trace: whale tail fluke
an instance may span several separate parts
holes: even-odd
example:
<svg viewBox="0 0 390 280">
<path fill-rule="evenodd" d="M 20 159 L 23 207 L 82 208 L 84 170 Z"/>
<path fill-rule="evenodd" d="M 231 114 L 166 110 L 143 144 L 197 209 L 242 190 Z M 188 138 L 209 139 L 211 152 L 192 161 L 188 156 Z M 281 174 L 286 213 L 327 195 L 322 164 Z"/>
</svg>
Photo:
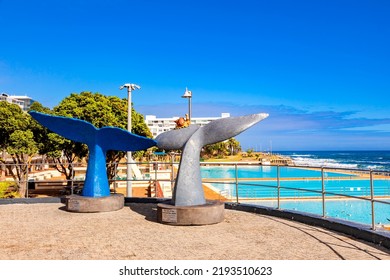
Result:
<svg viewBox="0 0 390 280">
<path fill-rule="evenodd" d="M 110 195 L 110 191 L 106 171 L 106 160 L 105 155 L 108 150 L 136 151 L 146 149 L 155 145 L 157 143 L 152 139 L 133 134 L 123 129 L 112 127 L 104 127 L 100 129 L 96 128 L 90 123 L 79 119 L 50 115 L 31 111 L 30 115 L 39 122 L 50 130 L 64 137 L 74 141 L 87 144 L 89 151 L 88 164 L 85 182 L 82 192 L 83 196 L 94 197 L 101 197 Z"/>
<path fill-rule="evenodd" d="M 268 117 L 268 114 L 264 113 L 260 113 L 258 114 L 253 114 L 244 116 L 236 117 L 231 117 L 218 119 L 211 122 L 202 128 L 203 130 L 202 145 L 212 144 L 226 140 L 231 138 L 237 135 L 251 127 L 262 120 Z"/>
<path fill-rule="evenodd" d="M 162 149 L 171 150 L 178 150 L 182 149 L 191 136 L 200 128 L 198 125 L 191 125 L 189 126 L 181 129 L 168 131 L 160 134 L 156 137 L 157 146 Z"/>
<path fill-rule="evenodd" d="M 133 151 L 144 150 L 157 144 L 153 139 L 133 134 L 126 130 L 115 127 L 109 127 L 97 128 L 90 123 L 86 121 L 74 118 L 50 115 L 33 111 L 29 114 L 40 123 L 52 131 L 70 140 L 87 144 L 88 146 L 91 144 L 97 144 L 101 147 L 103 151 L 113 150 L 126 151 Z"/>
<path fill-rule="evenodd" d="M 73 118 L 51 115 L 33 111 L 28 112 L 33 118 L 53 132 L 54 132 L 68 139 L 75 141 L 75 142 L 88 143 L 91 135 L 95 135 L 97 129 L 90 123 L 83 120 Z"/>
<path fill-rule="evenodd" d="M 182 154 L 173 194 L 173 203 L 177 206 L 187 206 L 202 205 L 206 203 L 202 183 L 199 158 L 200 152 L 203 146 L 223 141 L 233 137 L 244 131 L 264 119 L 268 117 L 268 114 L 262 113 L 238 117 L 234 117 L 218 119 L 211 122 L 202 127 L 189 125 L 189 127 L 162 133 L 156 138 L 157 146 L 164 149 L 182 149 Z"/>
<path fill-rule="evenodd" d="M 106 150 L 132 151 L 146 150 L 151 147 L 156 145 L 156 141 L 152 139 L 134 134 L 133 134 L 126 130 L 114 127 L 102 127 L 98 132 L 99 135 L 104 135 L 101 137 L 99 137 L 99 144 Z"/>
</svg>

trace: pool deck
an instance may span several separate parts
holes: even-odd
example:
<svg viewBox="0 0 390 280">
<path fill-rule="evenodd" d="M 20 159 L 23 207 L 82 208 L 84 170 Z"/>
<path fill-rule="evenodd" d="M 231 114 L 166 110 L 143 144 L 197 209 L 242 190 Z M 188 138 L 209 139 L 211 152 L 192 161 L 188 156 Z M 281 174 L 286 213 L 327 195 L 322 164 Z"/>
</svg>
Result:
<svg viewBox="0 0 390 280">
<path fill-rule="evenodd" d="M 160 224 L 156 220 L 156 203 L 126 203 L 125 207 L 119 211 L 100 213 L 73 213 L 65 211 L 62 203 L 51 202 L 51 203 L 0 204 L 0 235 L 4 237 L 0 245 L 0 260 L 153 260 L 323 260 L 390 260 L 390 249 L 330 230 L 279 217 L 226 209 L 224 221 L 218 224 L 203 226 L 173 226 Z"/>
</svg>

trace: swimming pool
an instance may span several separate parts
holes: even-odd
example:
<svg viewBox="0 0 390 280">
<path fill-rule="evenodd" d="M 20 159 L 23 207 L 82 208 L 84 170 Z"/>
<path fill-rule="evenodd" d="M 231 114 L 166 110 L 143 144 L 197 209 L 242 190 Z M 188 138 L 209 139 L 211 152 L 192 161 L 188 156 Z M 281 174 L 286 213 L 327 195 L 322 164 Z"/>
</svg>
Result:
<svg viewBox="0 0 390 280">
<path fill-rule="evenodd" d="M 349 199 L 347 200 L 341 199 L 335 200 L 326 200 L 325 207 L 325 214 L 326 216 L 345 220 L 365 224 L 371 224 L 372 220 L 371 209 L 371 205 L 370 201 Z M 310 201 L 300 200 L 293 201 L 289 200 L 290 201 L 281 201 L 280 209 L 286 209 L 322 215 L 322 200 L 314 200 Z M 375 218 L 374 224 L 379 225 L 390 224 L 390 205 L 378 202 L 374 204 Z M 277 201 L 267 201 L 250 202 L 252 204 L 276 208 L 277 206 Z M 381 201 L 390 202 L 390 199 L 384 199 Z"/>
<path fill-rule="evenodd" d="M 286 181 L 282 180 L 280 182 L 280 194 L 282 198 L 293 198 L 297 199 L 302 198 L 320 198 L 322 190 L 322 180 L 290 180 Z M 326 192 L 335 194 L 328 194 L 327 197 L 337 196 L 336 194 L 343 195 L 363 197 L 371 196 L 370 179 L 348 180 L 328 180 L 324 180 L 324 188 Z M 238 197 L 243 198 L 277 198 L 277 180 L 262 180 L 254 181 L 239 181 L 238 186 Z M 374 180 L 374 196 L 390 196 L 390 180 L 386 180 Z M 216 183 L 212 182 L 211 185 L 221 191 L 228 191 L 230 195 L 235 197 L 237 196 L 235 183 Z"/>
<path fill-rule="evenodd" d="M 277 178 L 277 172 L 278 167 L 274 166 L 237 166 L 237 172 L 238 178 Z M 308 178 L 321 177 L 321 170 L 315 169 L 299 168 L 293 167 L 279 166 L 280 178 Z M 235 168 L 234 166 L 201 166 L 201 174 L 202 178 L 236 178 Z M 344 172 L 334 172 L 324 171 L 324 177 L 355 177 L 356 175 L 352 174 L 348 174 Z"/>
<path fill-rule="evenodd" d="M 363 197 L 371 197 L 371 183 L 369 178 L 362 178 L 353 174 L 334 172 L 324 172 L 324 189 L 327 193 L 325 201 L 325 216 L 342 219 L 365 224 L 371 224 L 372 220 L 371 213 L 371 202 L 366 200 L 340 198 L 340 195 Z M 228 182 L 209 182 L 214 188 L 233 200 L 237 199 L 241 203 L 257 204 L 272 207 L 277 207 L 278 190 L 277 185 L 277 167 L 273 166 L 241 166 L 237 168 L 238 178 L 238 184 L 236 189 L 235 179 Z M 279 167 L 280 181 L 280 208 L 322 215 L 322 190 L 321 169 L 316 170 L 288 167 Z M 236 177 L 235 166 L 202 167 L 202 176 L 204 180 L 211 179 L 231 179 Z M 374 178 L 373 182 L 374 198 L 386 202 L 390 202 L 390 179 Z M 374 202 L 375 224 L 390 224 L 390 204 Z M 238 197 L 236 191 L 238 189 Z"/>
</svg>

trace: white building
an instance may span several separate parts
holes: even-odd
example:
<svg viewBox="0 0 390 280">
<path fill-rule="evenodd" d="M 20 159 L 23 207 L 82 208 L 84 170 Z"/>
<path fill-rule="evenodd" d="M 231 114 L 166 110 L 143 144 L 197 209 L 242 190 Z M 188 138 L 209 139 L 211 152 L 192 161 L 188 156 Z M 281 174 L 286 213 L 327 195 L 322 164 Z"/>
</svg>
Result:
<svg viewBox="0 0 390 280">
<path fill-rule="evenodd" d="M 18 105 L 23 111 L 28 111 L 31 105 L 34 101 L 33 99 L 27 96 L 23 96 L 9 95 L 5 93 L 1 93 L 0 96 L 0 101 L 5 101 L 14 104 Z"/>
<path fill-rule="evenodd" d="M 167 131 L 172 130 L 176 127 L 176 123 L 174 122 L 180 117 L 162 118 L 158 118 L 154 115 L 146 115 L 145 118 L 145 122 L 149 128 L 154 138 L 160 134 Z M 218 119 L 223 118 L 230 117 L 230 113 L 223 113 L 222 112 L 221 117 L 203 117 L 199 118 L 193 117 L 191 119 L 191 124 L 195 124 L 198 125 L 203 126 L 212 121 Z"/>
</svg>

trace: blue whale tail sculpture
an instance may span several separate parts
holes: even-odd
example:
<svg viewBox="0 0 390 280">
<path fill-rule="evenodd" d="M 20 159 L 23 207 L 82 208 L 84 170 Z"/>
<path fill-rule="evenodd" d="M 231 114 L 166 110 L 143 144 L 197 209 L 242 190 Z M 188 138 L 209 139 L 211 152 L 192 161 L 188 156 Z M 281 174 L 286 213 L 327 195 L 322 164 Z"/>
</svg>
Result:
<svg viewBox="0 0 390 280">
<path fill-rule="evenodd" d="M 226 140 L 237 135 L 269 116 L 265 113 L 259 113 L 245 116 L 224 118 L 212 121 L 203 127 L 192 125 L 186 128 L 164 132 L 156 137 L 157 145 L 160 148 L 170 150 L 180 149 L 182 152 L 178 174 L 176 180 L 173 196 L 173 201 L 175 206 L 192 206 L 205 204 L 206 202 L 202 185 L 200 169 L 200 162 L 199 158 L 202 147 L 206 145 L 215 143 Z"/>
<path fill-rule="evenodd" d="M 126 130 L 114 127 L 109 127 L 97 128 L 90 123 L 86 121 L 74 118 L 50 115 L 33 111 L 30 114 L 33 118 L 50 130 L 68 139 L 78 142 L 85 143 L 89 149 L 88 163 L 85 182 L 82 192 L 82 196 L 93 197 L 100 197 L 109 196 L 110 192 L 106 170 L 106 153 L 108 150 L 129 151 L 134 151 L 143 150 L 156 145 L 156 142 L 152 139 L 133 134 Z"/>
</svg>

